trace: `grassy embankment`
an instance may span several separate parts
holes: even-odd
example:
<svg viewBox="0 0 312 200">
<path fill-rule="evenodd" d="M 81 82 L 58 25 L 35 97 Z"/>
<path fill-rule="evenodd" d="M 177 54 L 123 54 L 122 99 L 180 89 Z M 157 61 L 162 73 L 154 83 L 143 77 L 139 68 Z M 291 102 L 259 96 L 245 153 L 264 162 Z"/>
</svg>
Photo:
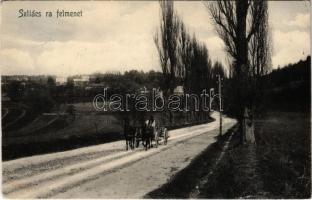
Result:
<svg viewBox="0 0 312 200">
<path fill-rule="evenodd" d="M 100 144 L 124 139 L 122 122 L 123 116 L 117 113 L 101 112 L 96 112 L 93 107 L 92 103 L 76 103 L 75 106 L 75 110 L 76 116 L 48 116 L 40 115 L 37 119 L 26 125 L 24 127 L 13 132 L 6 132 L 3 138 L 2 153 L 2 160 L 8 160 L 33 155 L 55 152 L 68 150 L 86 146 Z M 197 124 L 206 123 L 212 121 L 211 117 L 199 122 L 191 122 L 186 125 L 184 118 L 178 118 L 182 116 L 175 116 L 175 124 L 170 126 L 165 125 L 169 130 Z M 157 122 L 165 117 L 159 113 L 146 113 L 146 118 L 153 114 Z M 59 110 L 63 113 L 65 108 Z M 165 123 L 170 121 L 165 119 Z"/>
<path fill-rule="evenodd" d="M 311 139 L 310 130 L 310 114 L 306 113 L 273 111 L 268 113 L 261 118 L 257 119 L 255 124 L 257 145 L 239 145 L 239 133 L 236 132 L 225 155 L 216 168 L 212 169 L 213 164 L 220 154 L 220 148 L 228 134 L 222 139 L 210 146 L 200 155 L 185 169 L 180 172 L 175 176 L 165 185 L 159 189 L 150 193 L 147 197 L 160 198 L 189 198 L 197 187 L 199 192 L 193 197 L 200 198 L 307 198 L 311 197 L 311 177 L 310 171 L 311 167 L 310 144 Z M 212 170 L 212 174 L 208 175 L 209 174 Z"/>
</svg>

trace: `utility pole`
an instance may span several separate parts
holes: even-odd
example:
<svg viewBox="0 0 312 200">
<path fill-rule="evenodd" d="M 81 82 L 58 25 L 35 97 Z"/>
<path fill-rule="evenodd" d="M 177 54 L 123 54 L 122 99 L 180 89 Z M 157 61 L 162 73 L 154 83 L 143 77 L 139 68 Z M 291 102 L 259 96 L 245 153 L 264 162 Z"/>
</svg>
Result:
<svg viewBox="0 0 312 200">
<path fill-rule="evenodd" d="M 220 76 L 221 75 L 217 75 L 218 79 L 218 89 L 219 105 L 219 116 L 220 120 L 219 118 L 220 123 L 219 130 L 219 136 L 222 136 L 222 110 L 223 112 L 222 107 L 222 95 L 221 86 L 222 88 L 221 80 L 222 80 Z"/>
</svg>

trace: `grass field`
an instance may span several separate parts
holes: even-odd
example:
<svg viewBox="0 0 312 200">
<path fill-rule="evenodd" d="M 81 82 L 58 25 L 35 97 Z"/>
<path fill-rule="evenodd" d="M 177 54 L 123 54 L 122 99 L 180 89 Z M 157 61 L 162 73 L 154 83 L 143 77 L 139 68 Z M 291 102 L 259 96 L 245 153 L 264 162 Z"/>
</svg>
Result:
<svg viewBox="0 0 312 200">
<path fill-rule="evenodd" d="M 290 112 L 274 112 L 272 111 L 263 116 L 263 118 L 255 120 L 255 133 L 257 141 L 257 145 L 240 145 L 240 139 L 239 132 L 236 132 L 225 155 L 212 174 L 207 175 L 221 150 L 222 142 L 224 138 L 217 143 L 211 146 L 199 156 L 184 170 L 171 179 L 169 183 L 150 193 L 147 197 L 160 198 L 189 198 L 192 190 L 198 187 L 199 181 L 208 176 L 205 184 L 198 188 L 199 192 L 195 198 L 310 198 L 311 194 L 311 166 L 310 143 L 311 139 L 310 130 L 310 114 L 306 113 Z"/>
<path fill-rule="evenodd" d="M 123 120 L 126 114 L 122 113 L 97 111 L 93 108 L 92 102 L 71 104 L 75 107 L 75 116 L 66 114 L 58 116 L 56 112 L 65 113 L 66 111 L 67 105 L 62 105 L 54 109 L 52 115 L 38 115 L 37 118 L 24 125 L 17 130 L 5 132 L 3 139 L 2 149 L 3 160 L 7 160 L 27 156 L 52 152 L 68 150 L 86 146 L 110 142 L 124 139 L 123 128 Z M 166 126 L 169 130 L 197 124 L 206 123 L 212 121 L 212 119 L 208 117 L 204 120 L 201 121 L 185 123 L 185 116 L 180 113 L 175 113 L 175 123 L 169 126 L 169 121 L 168 116 L 161 113 L 150 112 L 145 114 L 146 119 L 153 115 L 156 121 L 162 126 Z M 140 118 L 143 113 L 137 113 L 135 117 Z M 134 119 L 132 114 L 129 118 Z"/>
<path fill-rule="evenodd" d="M 238 145 L 239 137 L 232 141 L 232 147 L 216 172 L 214 178 L 202 191 L 201 197 L 212 198 L 236 198 L 240 197 L 247 198 L 309 198 L 311 195 L 311 164 L 310 144 L 311 140 L 310 129 L 310 113 L 286 112 L 275 111 L 277 112 L 268 112 L 263 118 L 255 120 L 255 133 L 257 144 L 256 146 L 244 145 L 245 146 Z"/>
<path fill-rule="evenodd" d="M 255 125 L 257 130 L 256 135 L 258 143 L 258 147 L 257 152 L 261 174 L 263 175 L 264 189 L 277 198 L 309 198 L 311 194 L 310 192 L 311 186 L 311 150 L 310 113 L 282 112 L 271 112 L 263 119 L 259 119 Z"/>
<path fill-rule="evenodd" d="M 43 129 L 47 126 L 54 122 L 57 118 L 57 116 L 45 116 L 41 115 L 43 116 L 38 116 L 37 118 L 20 129 L 16 131 L 11 131 L 6 134 L 3 135 L 3 137 L 22 136 L 34 134 L 34 132 L 41 132 L 45 131 Z"/>
<path fill-rule="evenodd" d="M 10 108 L 12 109 L 8 109 L 8 112 L 6 116 L 2 119 L 2 123 L 5 128 L 8 126 L 12 125 L 10 124 L 14 125 L 15 121 L 17 122 L 18 121 L 20 116 L 23 114 L 23 110 L 22 109 L 14 108 Z"/>
</svg>

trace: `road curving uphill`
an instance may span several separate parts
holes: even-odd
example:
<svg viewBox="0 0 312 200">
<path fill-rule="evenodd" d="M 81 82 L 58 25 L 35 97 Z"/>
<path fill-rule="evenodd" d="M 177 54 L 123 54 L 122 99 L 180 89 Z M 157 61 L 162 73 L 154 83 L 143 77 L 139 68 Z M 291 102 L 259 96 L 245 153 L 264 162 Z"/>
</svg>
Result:
<svg viewBox="0 0 312 200">
<path fill-rule="evenodd" d="M 212 117 L 217 119 L 211 123 L 178 129 L 169 132 L 170 137 L 167 145 L 161 145 L 157 148 L 153 148 L 147 151 L 142 148 L 129 151 L 125 151 L 125 141 L 120 141 L 114 142 L 62 152 L 29 157 L 3 162 L 3 196 L 11 198 L 138 198 L 166 183 L 171 176 L 188 165 L 194 157 L 204 150 L 210 144 L 216 141 L 219 126 L 218 113 L 213 113 Z M 236 120 L 225 117 L 223 121 L 224 132 L 232 127 L 236 124 Z"/>
</svg>

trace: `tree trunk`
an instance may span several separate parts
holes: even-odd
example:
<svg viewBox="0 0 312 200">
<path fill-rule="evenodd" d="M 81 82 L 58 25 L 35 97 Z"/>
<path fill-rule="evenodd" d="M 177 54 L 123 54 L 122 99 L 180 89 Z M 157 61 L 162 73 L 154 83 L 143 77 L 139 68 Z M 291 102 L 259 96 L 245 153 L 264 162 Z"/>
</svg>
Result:
<svg viewBox="0 0 312 200">
<path fill-rule="evenodd" d="M 244 114 L 245 109 L 247 106 L 247 88 L 248 66 L 248 42 L 246 34 L 248 6 L 248 1 L 244 0 L 236 0 L 236 7 L 237 29 L 237 39 L 236 43 L 237 51 L 237 57 L 236 64 L 235 73 L 237 80 L 236 89 L 237 93 L 238 113 L 238 119 L 240 126 L 240 130 L 242 142 L 246 141 L 246 130 Z"/>
<path fill-rule="evenodd" d="M 243 127 L 243 131 L 244 135 L 243 139 L 244 143 L 251 144 L 255 144 L 254 127 L 254 122 L 253 117 L 250 110 L 247 108 L 245 108 L 244 114 Z"/>
</svg>

